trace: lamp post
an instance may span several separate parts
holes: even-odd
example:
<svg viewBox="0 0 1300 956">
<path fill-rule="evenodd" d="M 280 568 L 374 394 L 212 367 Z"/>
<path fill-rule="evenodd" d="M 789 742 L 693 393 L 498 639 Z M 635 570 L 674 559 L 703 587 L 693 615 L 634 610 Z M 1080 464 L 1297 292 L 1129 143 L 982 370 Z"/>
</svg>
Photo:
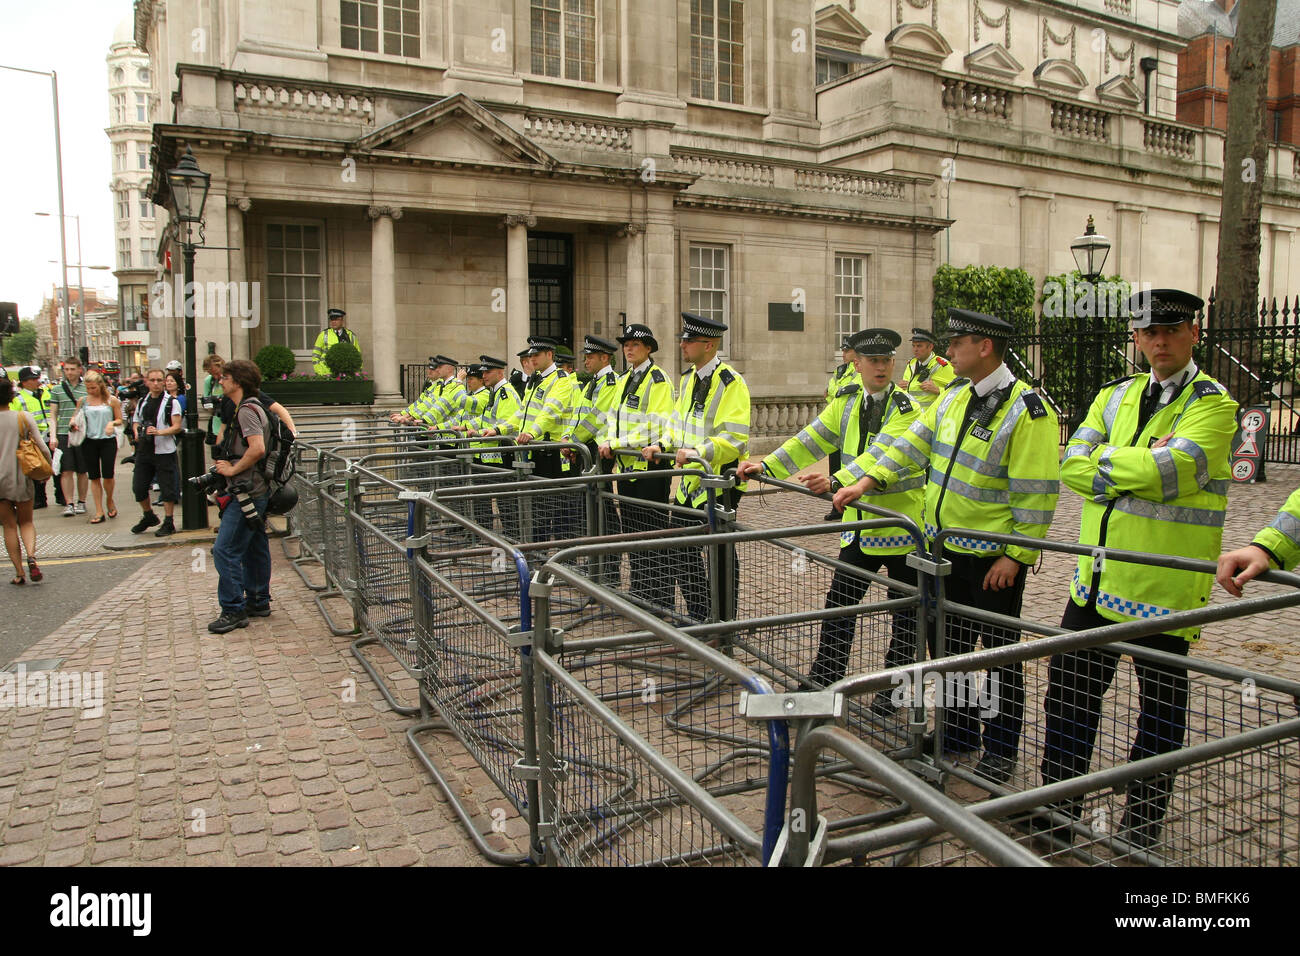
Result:
<svg viewBox="0 0 1300 956">
<path fill-rule="evenodd" d="M 194 307 L 194 276 L 195 246 L 202 243 L 203 211 L 211 176 L 201 171 L 189 147 L 185 154 L 174 168 L 167 171 L 165 178 L 168 186 L 167 205 L 175 230 L 174 234 L 183 251 L 185 281 L 183 294 L 185 357 L 186 385 L 196 382 L 196 337 Z M 195 530 L 209 527 L 206 498 L 188 479 L 198 476 L 203 470 L 203 442 L 198 427 L 196 393 L 187 398 L 181 449 L 182 499 L 182 530 Z M 195 242 L 197 230 L 199 243 Z"/>
<path fill-rule="evenodd" d="M 1087 316 L 1078 316 L 1079 342 L 1091 341 L 1089 368 L 1076 369 L 1076 392 L 1071 419 L 1071 430 L 1075 430 L 1081 425 L 1092 397 L 1105 377 L 1103 365 L 1103 341 L 1107 331 L 1097 306 L 1096 280 L 1102 275 L 1105 262 L 1111 247 L 1110 240 L 1096 232 L 1094 218 L 1089 215 L 1084 233 L 1072 242 L 1070 248 L 1082 278 L 1092 286 L 1090 291 L 1094 306 L 1092 310 L 1094 322 L 1103 323 L 1090 330 L 1086 328 Z"/>
</svg>

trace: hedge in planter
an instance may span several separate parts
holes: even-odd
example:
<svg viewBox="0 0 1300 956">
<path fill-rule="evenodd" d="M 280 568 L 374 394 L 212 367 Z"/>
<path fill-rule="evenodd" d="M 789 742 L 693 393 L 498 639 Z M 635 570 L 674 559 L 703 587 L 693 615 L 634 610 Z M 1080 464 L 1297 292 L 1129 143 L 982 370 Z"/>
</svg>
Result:
<svg viewBox="0 0 1300 956">
<path fill-rule="evenodd" d="M 296 363 L 292 351 L 284 346 L 266 346 L 258 352 L 255 360 L 263 374 L 263 387 L 274 399 L 285 405 L 338 404 L 374 404 L 374 382 L 360 373 L 361 359 L 360 352 L 348 343 L 338 343 L 326 353 L 326 363 L 334 371 L 331 375 L 295 374 Z"/>
</svg>

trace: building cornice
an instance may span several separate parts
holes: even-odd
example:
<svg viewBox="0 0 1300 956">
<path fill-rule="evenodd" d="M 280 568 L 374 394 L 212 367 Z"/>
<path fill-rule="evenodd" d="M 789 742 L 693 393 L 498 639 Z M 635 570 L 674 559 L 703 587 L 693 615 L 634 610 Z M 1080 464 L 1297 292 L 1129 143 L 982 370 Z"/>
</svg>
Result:
<svg viewBox="0 0 1300 956">
<path fill-rule="evenodd" d="M 918 230 L 933 234 L 951 226 L 956 220 L 937 217 L 885 213 L 873 210 L 805 204 L 782 200 L 718 196 L 703 194 L 683 193 L 674 198 L 675 207 L 747 213 L 829 222 L 855 223 L 913 231 Z"/>
</svg>

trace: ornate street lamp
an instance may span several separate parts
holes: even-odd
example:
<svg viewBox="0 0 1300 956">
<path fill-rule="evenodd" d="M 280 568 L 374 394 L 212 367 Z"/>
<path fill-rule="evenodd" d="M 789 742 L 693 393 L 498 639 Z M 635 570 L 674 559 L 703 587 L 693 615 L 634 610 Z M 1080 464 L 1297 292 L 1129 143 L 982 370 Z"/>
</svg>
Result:
<svg viewBox="0 0 1300 956">
<path fill-rule="evenodd" d="M 1089 281 L 1094 281 L 1102 275 L 1104 264 L 1111 247 L 1110 241 L 1104 236 L 1096 233 L 1093 216 L 1089 215 L 1087 222 L 1085 233 L 1074 240 L 1070 247 L 1078 269 L 1082 276 Z"/>
<path fill-rule="evenodd" d="M 174 228 L 174 234 L 183 251 L 185 285 L 183 296 L 186 388 L 193 387 L 197 379 L 194 301 L 197 294 L 194 284 L 195 246 L 203 244 L 203 211 L 210 183 L 210 174 L 202 172 L 188 146 L 185 153 L 175 168 L 168 170 L 165 177 L 168 186 L 167 205 Z M 207 503 L 204 495 L 188 480 L 203 473 L 203 440 L 198 428 L 196 389 L 187 398 L 181 445 L 182 505 L 182 530 L 194 530 L 208 527 Z"/>
</svg>

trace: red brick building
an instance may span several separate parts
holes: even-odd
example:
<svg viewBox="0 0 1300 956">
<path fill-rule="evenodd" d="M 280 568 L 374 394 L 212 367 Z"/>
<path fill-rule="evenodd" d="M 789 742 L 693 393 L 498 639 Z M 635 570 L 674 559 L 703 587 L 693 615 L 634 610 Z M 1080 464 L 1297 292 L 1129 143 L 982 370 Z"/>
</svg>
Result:
<svg viewBox="0 0 1300 956">
<path fill-rule="evenodd" d="M 1180 122 L 1226 131 L 1228 86 L 1227 53 L 1235 37 L 1238 0 L 1184 0 L 1179 9 L 1179 33 L 1189 42 L 1179 57 L 1178 72 L 1177 117 Z M 1271 54 L 1268 98 L 1269 134 L 1273 141 L 1300 146 L 1300 30 L 1300 0 L 1278 0 Z"/>
</svg>

